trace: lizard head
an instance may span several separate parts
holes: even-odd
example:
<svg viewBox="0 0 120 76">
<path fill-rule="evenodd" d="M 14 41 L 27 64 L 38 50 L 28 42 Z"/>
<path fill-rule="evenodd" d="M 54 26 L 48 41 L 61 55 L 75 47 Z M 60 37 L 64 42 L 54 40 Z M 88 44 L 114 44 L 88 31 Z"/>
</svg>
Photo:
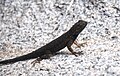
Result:
<svg viewBox="0 0 120 76">
<path fill-rule="evenodd" d="M 74 28 L 76 32 L 80 32 L 86 27 L 87 23 L 86 21 L 80 20 L 78 22 L 73 25 L 73 29 Z"/>
<path fill-rule="evenodd" d="M 70 29 L 73 34 L 73 35 L 77 35 L 86 27 L 87 23 L 86 21 L 80 20 L 74 24 L 71 29 Z"/>
<path fill-rule="evenodd" d="M 86 21 L 80 20 L 79 21 L 75 23 L 69 31 L 70 35 L 75 39 L 76 39 L 80 32 L 86 27 L 87 23 Z"/>
</svg>

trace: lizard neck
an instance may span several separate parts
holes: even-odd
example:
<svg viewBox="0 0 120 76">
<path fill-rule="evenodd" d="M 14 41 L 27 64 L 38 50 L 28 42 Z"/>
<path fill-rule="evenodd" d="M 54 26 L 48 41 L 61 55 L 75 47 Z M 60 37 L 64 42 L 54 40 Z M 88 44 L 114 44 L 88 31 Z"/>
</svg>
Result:
<svg viewBox="0 0 120 76">
<path fill-rule="evenodd" d="M 76 31 L 76 29 L 72 28 L 68 31 L 69 36 L 71 37 L 75 40 L 78 36 L 80 32 L 81 31 Z"/>
</svg>

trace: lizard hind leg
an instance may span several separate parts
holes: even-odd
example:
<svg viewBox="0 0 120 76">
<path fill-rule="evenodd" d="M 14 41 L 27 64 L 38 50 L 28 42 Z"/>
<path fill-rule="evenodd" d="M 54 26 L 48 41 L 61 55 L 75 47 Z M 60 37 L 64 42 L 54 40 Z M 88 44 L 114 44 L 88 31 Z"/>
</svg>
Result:
<svg viewBox="0 0 120 76">
<path fill-rule="evenodd" d="M 36 63 L 40 63 L 40 61 L 42 61 L 44 59 L 48 59 L 52 56 L 54 55 L 49 51 L 46 51 L 48 52 L 43 55 L 37 58 L 37 59 L 30 63 L 33 64 L 34 67 Z"/>
<path fill-rule="evenodd" d="M 32 63 L 34 67 L 36 63 L 41 63 L 39 62 L 43 60 L 39 57 L 38 58 L 31 62 L 31 65 Z"/>
</svg>

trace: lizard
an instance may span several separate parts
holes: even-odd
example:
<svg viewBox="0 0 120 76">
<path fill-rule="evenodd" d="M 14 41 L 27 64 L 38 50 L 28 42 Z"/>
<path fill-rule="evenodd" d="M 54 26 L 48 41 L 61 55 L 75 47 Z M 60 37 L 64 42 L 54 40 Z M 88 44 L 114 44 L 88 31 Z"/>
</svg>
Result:
<svg viewBox="0 0 120 76">
<path fill-rule="evenodd" d="M 80 20 L 74 24 L 70 29 L 59 37 L 57 38 L 45 45 L 40 48 L 39 48 L 36 50 L 30 53 L 20 56 L 10 59 L 6 60 L 0 61 L 0 65 L 5 65 L 15 63 L 15 62 L 28 60 L 37 58 L 39 58 L 35 60 L 40 61 L 44 59 L 48 59 L 53 55 L 54 55 L 59 51 L 64 48 L 67 47 L 70 52 L 74 55 L 77 56 L 78 52 L 74 52 L 74 51 L 71 46 L 72 46 L 72 45 L 75 41 L 81 31 L 86 27 L 87 23 L 87 22 L 83 20 Z"/>
</svg>

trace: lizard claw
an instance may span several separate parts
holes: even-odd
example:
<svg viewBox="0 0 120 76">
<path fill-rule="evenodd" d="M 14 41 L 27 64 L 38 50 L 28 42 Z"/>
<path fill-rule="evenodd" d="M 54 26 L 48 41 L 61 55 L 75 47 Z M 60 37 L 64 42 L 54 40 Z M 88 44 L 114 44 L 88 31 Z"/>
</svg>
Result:
<svg viewBox="0 0 120 76">
<path fill-rule="evenodd" d="M 75 52 L 73 53 L 77 58 L 79 55 L 83 55 L 84 54 L 83 51 L 79 51 L 81 52 Z"/>
<path fill-rule="evenodd" d="M 87 46 L 87 42 L 86 42 L 79 44 L 75 42 L 74 43 L 75 45 L 80 48 L 85 46 L 86 44 Z"/>
<path fill-rule="evenodd" d="M 79 55 L 83 55 L 84 54 L 83 51 L 81 51 L 76 53 Z"/>
</svg>

